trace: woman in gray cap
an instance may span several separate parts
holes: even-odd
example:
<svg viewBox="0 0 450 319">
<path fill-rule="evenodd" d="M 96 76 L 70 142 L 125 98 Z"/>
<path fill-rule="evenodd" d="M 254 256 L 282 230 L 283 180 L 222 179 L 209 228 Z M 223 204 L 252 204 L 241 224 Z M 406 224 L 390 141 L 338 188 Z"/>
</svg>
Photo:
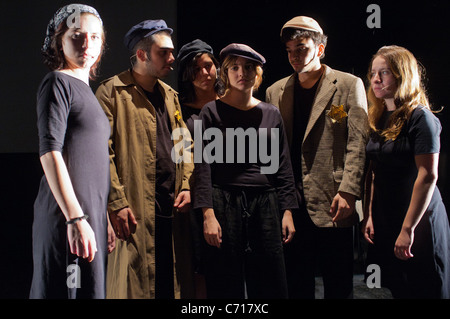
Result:
<svg viewBox="0 0 450 319">
<path fill-rule="evenodd" d="M 39 153 L 44 173 L 34 207 L 33 238 L 33 252 L 34 270 L 30 294 L 30 298 L 105 298 L 105 265 L 108 246 L 106 208 L 109 191 L 109 164 L 108 141 L 110 129 L 108 121 L 89 85 L 89 79 L 95 75 L 104 47 L 104 32 L 101 18 L 95 9 L 87 5 L 72 4 L 59 9 L 49 23 L 43 48 L 44 62 L 51 70 L 41 82 L 37 96 L 37 116 L 39 139 Z"/>
<path fill-rule="evenodd" d="M 248 298 L 287 298 L 287 288 L 282 245 L 291 241 L 295 230 L 292 219 L 291 211 L 298 207 L 297 204 L 287 142 L 280 113 L 273 105 L 262 102 L 253 97 L 253 93 L 259 86 L 262 80 L 264 57 L 247 45 L 233 43 L 224 48 L 219 55 L 222 62 L 220 75 L 226 89 L 224 96 L 205 105 L 199 115 L 203 126 L 203 160 L 200 164 L 196 159 L 194 195 L 194 208 L 202 209 L 204 222 L 204 237 L 208 245 L 205 254 L 205 273 L 208 298 L 245 298 L 245 287 Z M 275 169 L 270 170 L 265 165 L 269 163 L 263 155 L 264 147 L 266 152 L 271 151 L 270 164 L 275 164 Z M 216 146 L 214 154 L 207 154 L 213 145 L 226 145 L 226 151 Z M 216 136 L 208 142 L 210 133 Z M 196 139 L 195 148 L 201 146 Z M 236 137 L 239 141 L 234 144 Z"/>
</svg>

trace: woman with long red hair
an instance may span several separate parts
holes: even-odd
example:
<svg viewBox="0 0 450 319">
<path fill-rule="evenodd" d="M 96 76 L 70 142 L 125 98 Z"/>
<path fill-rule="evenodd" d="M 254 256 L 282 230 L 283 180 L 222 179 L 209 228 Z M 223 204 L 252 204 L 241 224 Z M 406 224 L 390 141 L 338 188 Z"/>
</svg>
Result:
<svg viewBox="0 0 450 319">
<path fill-rule="evenodd" d="M 372 244 L 369 249 L 369 261 L 380 266 L 382 284 L 391 289 L 394 298 L 450 298 L 450 231 L 447 213 L 437 186 L 441 124 L 431 109 L 421 80 L 422 72 L 421 67 L 411 52 L 400 46 L 386 46 L 379 49 L 372 59 L 369 70 L 370 87 L 368 91 L 369 107 L 369 120 L 371 135 L 366 150 L 370 165 L 367 183 L 365 214 L 363 232 L 367 241 Z"/>
</svg>

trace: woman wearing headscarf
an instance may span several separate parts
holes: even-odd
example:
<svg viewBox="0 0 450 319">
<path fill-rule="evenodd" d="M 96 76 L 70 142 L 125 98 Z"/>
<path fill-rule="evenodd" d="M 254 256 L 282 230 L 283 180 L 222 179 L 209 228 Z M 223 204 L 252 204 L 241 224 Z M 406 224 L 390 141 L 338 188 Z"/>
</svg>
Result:
<svg viewBox="0 0 450 319">
<path fill-rule="evenodd" d="M 275 106 L 260 101 L 253 96 L 253 92 L 258 88 L 262 80 L 264 57 L 247 45 L 234 43 L 222 49 L 220 56 L 222 62 L 220 75 L 226 89 L 224 96 L 203 106 L 199 117 L 202 122 L 203 150 L 204 155 L 201 164 L 196 158 L 194 196 L 194 208 L 202 208 L 203 216 L 204 237 L 208 245 L 205 254 L 205 273 L 208 298 L 233 298 L 244 299 L 247 293 L 248 298 L 287 298 L 287 289 L 283 250 L 283 244 L 291 241 L 295 231 L 291 212 L 298 207 L 296 198 L 290 158 L 281 115 Z M 195 139 L 195 152 L 200 145 Z M 270 161 L 261 154 L 270 155 Z"/>
<path fill-rule="evenodd" d="M 105 41 L 102 21 L 97 11 L 90 6 L 78 4 L 70 4 L 58 10 L 48 24 L 45 41 L 42 50 L 45 63 L 51 70 L 41 82 L 37 96 L 37 117 L 39 140 L 39 154 L 44 173 L 34 207 L 33 238 L 33 255 L 34 269 L 30 294 L 30 298 L 105 298 L 105 266 L 108 247 L 107 228 L 108 223 L 106 211 L 109 191 L 109 156 L 108 151 L 109 123 L 89 85 L 89 80 L 95 76 L 102 54 Z"/>
<path fill-rule="evenodd" d="M 405 48 L 397 46 L 386 46 L 379 49 L 372 59 L 369 70 L 370 87 L 368 91 L 369 105 L 369 122 L 371 130 L 370 139 L 366 148 L 367 156 L 370 160 L 365 217 L 362 229 L 366 240 L 370 243 L 368 255 L 369 261 L 380 266 L 381 284 L 389 288 L 394 298 L 450 298 L 450 231 L 447 213 L 437 186 L 441 125 L 439 119 L 432 113 L 421 79 L 422 71 L 414 55 Z"/>
</svg>

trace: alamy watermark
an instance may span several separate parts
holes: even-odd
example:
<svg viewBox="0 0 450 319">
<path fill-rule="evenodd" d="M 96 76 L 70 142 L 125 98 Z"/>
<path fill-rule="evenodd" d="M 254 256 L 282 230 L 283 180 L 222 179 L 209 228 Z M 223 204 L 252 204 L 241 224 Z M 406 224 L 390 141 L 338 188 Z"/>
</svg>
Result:
<svg viewBox="0 0 450 319">
<path fill-rule="evenodd" d="M 73 11 L 73 12 L 67 19 L 66 23 L 68 28 L 80 28 L 80 20 L 81 14 L 79 6 L 71 4 L 67 6 L 67 12 L 69 12 Z"/>
<path fill-rule="evenodd" d="M 366 284 L 368 288 L 381 288 L 381 269 L 379 265 L 375 264 L 371 264 L 367 266 L 366 271 L 368 275 L 366 279 Z"/>
<path fill-rule="evenodd" d="M 366 21 L 366 24 L 369 29 L 380 28 L 381 28 L 381 9 L 379 5 L 375 4 L 371 4 L 367 7 L 366 11 L 367 13 L 371 13 L 368 17 Z"/>
<path fill-rule="evenodd" d="M 186 163 L 191 163 L 193 158 L 194 163 L 200 163 L 204 161 L 209 164 L 216 163 L 262 163 L 260 170 L 261 174 L 273 174 L 277 172 L 279 167 L 280 148 L 279 141 L 280 133 L 278 128 L 258 128 L 250 127 L 245 130 L 242 128 L 226 128 L 224 132 L 215 126 L 202 131 L 202 120 L 194 120 L 194 134 L 193 138 L 195 146 L 193 157 L 191 150 L 190 134 L 187 128 L 178 128 L 173 131 L 171 139 L 179 141 L 174 146 L 171 153 L 172 159 L 176 164 L 182 161 Z M 203 146 L 203 141 L 210 141 L 204 147 Z M 224 137 L 226 134 L 225 145 L 224 144 Z"/>
<path fill-rule="evenodd" d="M 76 264 L 71 264 L 67 266 L 66 271 L 68 275 L 67 277 L 66 284 L 68 288 L 81 288 L 81 273 L 80 266 Z"/>
</svg>

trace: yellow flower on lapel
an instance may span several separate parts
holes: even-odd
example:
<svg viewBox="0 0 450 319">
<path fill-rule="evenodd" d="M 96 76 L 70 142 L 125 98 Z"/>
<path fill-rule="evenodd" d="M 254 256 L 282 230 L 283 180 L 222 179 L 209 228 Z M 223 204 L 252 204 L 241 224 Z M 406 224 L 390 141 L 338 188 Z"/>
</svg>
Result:
<svg viewBox="0 0 450 319">
<path fill-rule="evenodd" d="M 176 110 L 174 114 L 174 115 L 176 122 L 180 122 L 181 118 L 181 115 L 179 110 Z"/>
<path fill-rule="evenodd" d="M 330 110 L 327 113 L 327 114 L 330 118 L 333 124 L 334 123 L 340 123 L 342 120 L 343 119 L 347 117 L 348 115 L 344 110 L 344 106 L 342 105 L 338 106 L 332 105 Z"/>
</svg>

